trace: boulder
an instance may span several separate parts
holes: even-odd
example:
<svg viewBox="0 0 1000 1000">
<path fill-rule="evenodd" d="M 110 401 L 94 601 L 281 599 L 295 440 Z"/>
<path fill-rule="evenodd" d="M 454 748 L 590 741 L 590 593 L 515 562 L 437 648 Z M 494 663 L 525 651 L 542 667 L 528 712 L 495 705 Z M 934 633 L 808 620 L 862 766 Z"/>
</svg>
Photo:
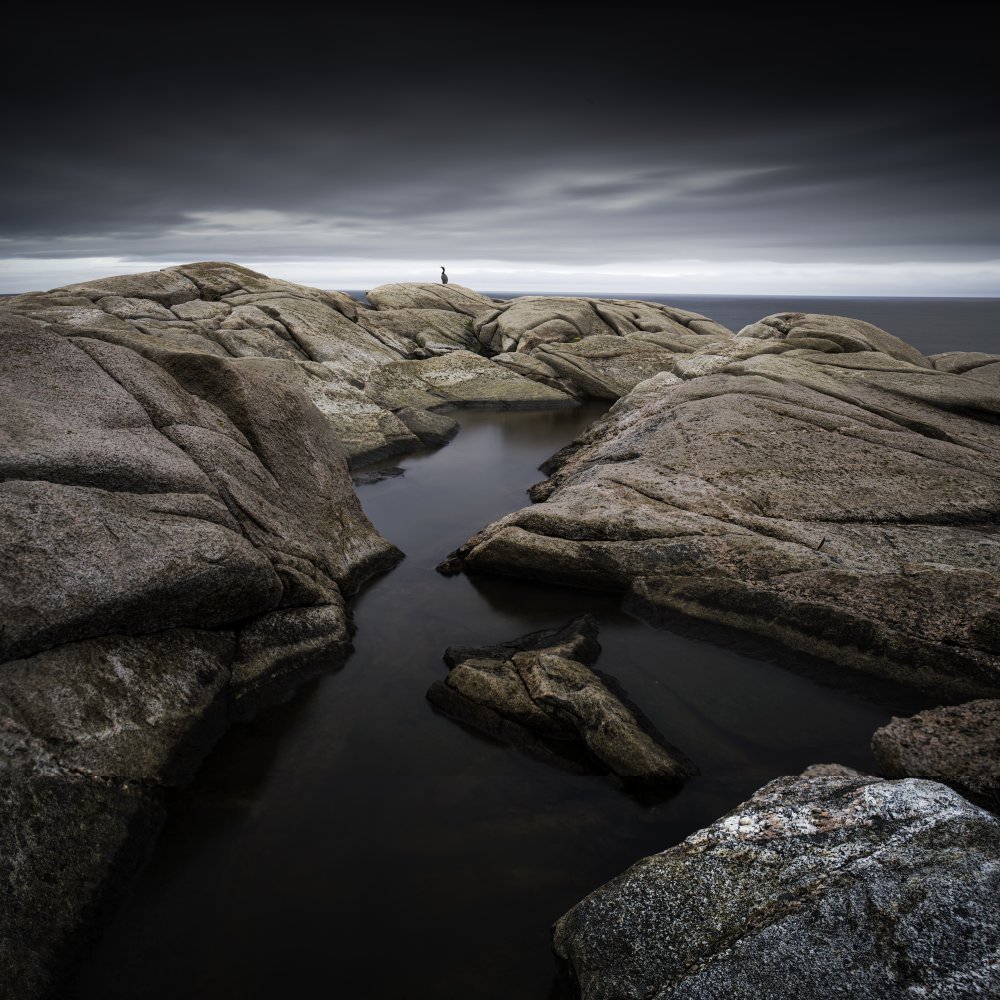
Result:
<svg viewBox="0 0 1000 1000">
<path fill-rule="evenodd" d="M 952 351 L 930 356 L 928 359 L 937 370 L 963 374 L 994 386 L 1000 386 L 1000 355 L 977 352 Z"/>
<path fill-rule="evenodd" d="M 444 713 L 541 758 L 572 770 L 609 772 L 626 786 L 677 786 L 697 770 L 677 749 L 664 742 L 646 720 L 617 696 L 590 666 L 599 654 L 597 621 L 585 615 L 558 629 L 545 630 L 490 647 L 450 647 L 444 654 L 450 671 L 445 680 L 433 684 L 427 698 Z"/>
<path fill-rule="evenodd" d="M 890 723 L 876 731 L 872 740 L 872 747 L 882 772 L 890 777 L 921 777 L 943 782 L 979 804 L 996 812 L 1000 809 L 1000 700 L 981 699 L 959 705 L 931 709 L 908 718 L 893 718 Z"/>
<path fill-rule="evenodd" d="M 474 317 L 496 308 L 496 301 L 464 286 L 453 283 L 446 285 L 434 283 L 398 283 L 382 285 L 365 292 L 367 299 L 378 310 L 416 309 L 449 310 L 470 317 Z"/>
<path fill-rule="evenodd" d="M 821 772 L 774 780 L 722 819 L 662 853 L 645 858 L 576 905 L 554 925 L 555 950 L 570 964 L 585 1000 L 655 997 L 659 1000 L 758 1000 L 762 997 L 855 997 L 861 1000 L 923 996 L 950 998 L 996 995 L 1000 989 L 1000 928 L 995 905 L 1000 891 L 1000 823 L 944 785 L 912 779 L 888 782 L 833 767 Z"/>
<path fill-rule="evenodd" d="M 859 351 L 875 351 L 920 367 L 932 367 L 931 362 L 917 350 L 897 337 L 865 321 L 845 317 L 820 314 L 782 313 L 769 316 L 740 330 L 737 336 L 767 339 L 804 340 L 825 340 L 837 349 L 851 353 Z"/>
<path fill-rule="evenodd" d="M 446 415 L 425 410 L 404 407 L 396 412 L 395 416 L 415 435 L 425 447 L 438 447 L 450 441 L 459 431 L 459 424 L 454 420 Z"/>
</svg>

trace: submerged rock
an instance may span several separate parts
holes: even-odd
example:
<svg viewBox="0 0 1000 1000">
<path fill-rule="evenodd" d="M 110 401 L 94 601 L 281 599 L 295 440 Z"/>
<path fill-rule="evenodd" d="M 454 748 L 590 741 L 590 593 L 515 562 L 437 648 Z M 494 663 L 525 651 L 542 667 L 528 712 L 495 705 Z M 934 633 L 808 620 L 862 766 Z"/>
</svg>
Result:
<svg viewBox="0 0 1000 1000">
<path fill-rule="evenodd" d="M 872 748 L 884 774 L 894 778 L 910 776 L 933 779 L 947 784 L 974 801 L 996 812 L 1000 810 L 1000 700 L 981 699 L 964 704 L 927 710 L 909 718 L 893 718 L 890 723 L 876 731 L 872 740 Z"/>
<path fill-rule="evenodd" d="M 544 630 L 492 647 L 449 647 L 444 657 L 451 670 L 443 682 L 436 682 L 428 692 L 428 699 L 446 714 L 542 758 L 574 770 L 609 772 L 628 785 L 677 785 L 697 771 L 683 755 L 664 741 L 589 668 L 600 653 L 597 622 L 585 615 L 556 630 Z"/>
<path fill-rule="evenodd" d="M 998 899 L 1000 895 L 1000 822 L 941 784 L 913 779 L 889 782 L 834 767 L 823 773 L 775 779 L 722 819 L 663 853 L 647 857 L 576 905 L 554 925 L 555 950 L 570 963 L 585 1000 L 656 997 L 660 1000 L 754 1000 L 771 997 L 948 998 L 995 995 L 1000 989 Z"/>
<path fill-rule="evenodd" d="M 873 345 L 903 356 L 913 351 L 883 332 L 831 317 L 805 317 L 772 336 L 742 335 L 675 358 L 676 374 L 665 371 L 642 382 L 576 441 L 543 466 L 551 477 L 531 491 L 536 504 L 491 523 L 456 552 L 447 566 L 627 592 L 631 608 L 654 622 L 675 611 L 751 631 L 798 650 L 949 695 L 978 696 L 1000 692 L 1000 539 L 997 528 L 1000 498 L 1000 394 L 988 384 L 874 350 Z M 795 331 L 826 339 L 828 349 L 795 347 Z"/>
</svg>

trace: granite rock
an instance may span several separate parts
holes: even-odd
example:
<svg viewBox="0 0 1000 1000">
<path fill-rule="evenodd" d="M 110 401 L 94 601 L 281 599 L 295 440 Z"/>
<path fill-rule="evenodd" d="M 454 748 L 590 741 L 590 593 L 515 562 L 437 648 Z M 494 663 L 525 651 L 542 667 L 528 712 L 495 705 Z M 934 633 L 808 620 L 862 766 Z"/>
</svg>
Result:
<svg viewBox="0 0 1000 1000">
<path fill-rule="evenodd" d="M 876 731 L 872 740 L 872 749 L 884 774 L 892 778 L 907 777 L 929 778 L 945 783 L 979 804 L 996 812 L 1000 809 L 1000 700 L 981 699 L 959 705 L 931 709 L 908 718 L 893 718 L 890 723 Z"/>
<path fill-rule="evenodd" d="M 631 609 L 654 621 L 676 611 L 743 629 L 807 653 L 952 696 L 985 696 L 1000 691 L 1000 542 L 997 526 L 1000 497 L 1000 395 L 988 384 L 869 349 L 846 350 L 857 338 L 856 324 L 848 322 L 843 340 L 826 351 L 789 347 L 790 340 L 740 336 L 675 358 L 675 369 L 644 380 L 583 435 L 542 467 L 551 477 L 531 491 L 536 504 L 502 518 L 468 540 L 448 566 L 626 592 Z"/>
<path fill-rule="evenodd" d="M 765 997 L 950 998 L 995 995 L 1000 989 L 1000 970 L 995 959 L 1000 939 L 995 903 L 1000 892 L 1000 823 L 941 784 L 911 779 L 889 782 L 839 769 L 822 775 L 778 778 L 723 818 L 662 853 L 645 858 L 576 905 L 554 925 L 555 950 L 569 962 L 585 1000 L 716 1000 L 721 996 L 749 1000 Z"/>
<path fill-rule="evenodd" d="M 451 647 L 444 653 L 450 674 L 430 688 L 427 698 L 444 713 L 541 758 L 572 770 L 608 772 L 626 786 L 677 786 L 697 770 L 677 749 L 664 742 L 643 717 L 610 689 L 609 683 L 590 668 L 600 651 L 597 622 L 586 614 L 559 629 L 544 630 L 491 647 Z"/>
</svg>

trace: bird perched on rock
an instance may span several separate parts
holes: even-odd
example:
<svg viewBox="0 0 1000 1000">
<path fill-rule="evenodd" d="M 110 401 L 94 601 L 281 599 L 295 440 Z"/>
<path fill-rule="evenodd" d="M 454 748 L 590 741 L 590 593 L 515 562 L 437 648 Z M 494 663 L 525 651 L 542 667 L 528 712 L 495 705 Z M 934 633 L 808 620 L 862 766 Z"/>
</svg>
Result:
<svg viewBox="0 0 1000 1000">
<path fill-rule="evenodd" d="M 447 285 L 449 280 L 445 270 L 444 266 L 441 266 L 441 284 Z"/>
</svg>

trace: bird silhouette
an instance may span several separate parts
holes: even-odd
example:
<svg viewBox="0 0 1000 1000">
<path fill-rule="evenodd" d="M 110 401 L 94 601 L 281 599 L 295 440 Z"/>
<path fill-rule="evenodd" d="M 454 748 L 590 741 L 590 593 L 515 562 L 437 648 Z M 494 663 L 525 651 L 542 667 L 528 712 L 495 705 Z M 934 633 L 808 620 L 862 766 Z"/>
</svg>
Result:
<svg viewBox="0 0 1000 1000">
<path fill-rule="evenodd" d="M 441 266 L 441 284 L 447 285 L 449 280 L 445 270 L 444 266 Z"/>
</svg>

